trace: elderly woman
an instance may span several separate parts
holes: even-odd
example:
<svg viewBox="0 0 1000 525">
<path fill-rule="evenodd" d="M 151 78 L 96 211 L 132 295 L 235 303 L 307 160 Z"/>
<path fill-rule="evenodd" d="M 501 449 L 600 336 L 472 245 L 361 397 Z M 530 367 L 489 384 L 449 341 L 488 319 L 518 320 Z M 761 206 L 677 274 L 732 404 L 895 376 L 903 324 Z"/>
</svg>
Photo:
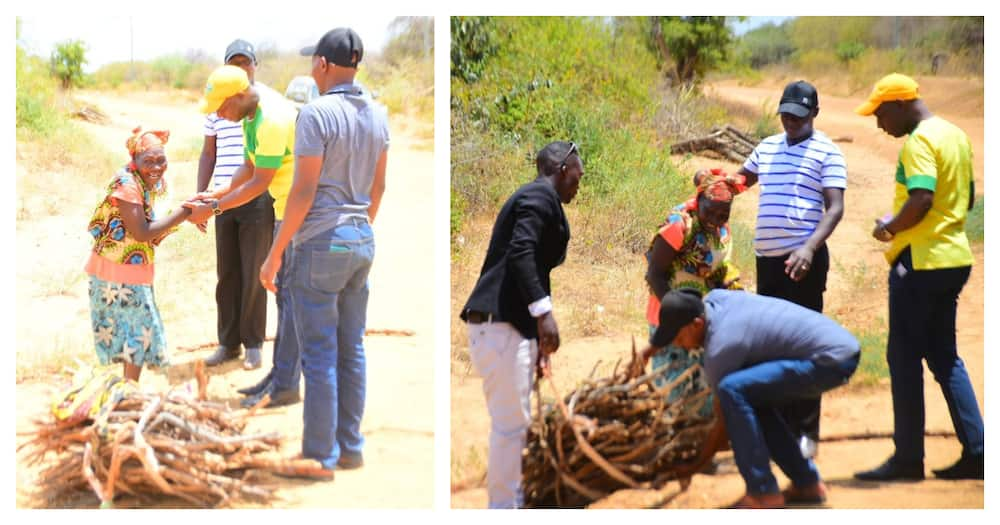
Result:
<svg viewBox="0 0 1000 525">
<path fill-rule="evenodd" d="M 190 209 L 182 208 L 159 220 L 154 215 L 154 200 L 166 191 L 164 174 L 168 164 L 164 148 L 169 136 L 169 131 L 144 131 L 137 127 L 126 143 L 131 161 L 116 173 L 108 185 L 105 196 L 94 210 L 88 230 L 95 240 L 84 271 L 90 276 L 89 289 L 92 323 L 96 352 L 102 366 L 116 361 L 124 364 L 124 378 L 138 381 L 143 366 L 158 366 L 166 362 L 163 324 L 154 300 L 153 287 L 155 246 L 190 214 Z"/>
<path fill-rule="evenodd" d="M 737 270 L 730 261 L 730 246 L 731 234 L 728 224 L 732 201 L 735 195 L 745 190 L 745 181 L 741 175 L 730 175 L 719 169 L 697 171 L 695 176 L 696 194 L 687 201 L 675 207 L 657 232 L 646 255 L 648 263 L 646 277 L 650 292 L 647 308 L 647 317 L 651 335 L 659 324 L 660 299 L 670 290 L 685 287 L 697 288 L 703 293 L 716 288 L 739 289 Z M 700 360 L 700 353 L 687 351 L 669 344 L 660 352 L 652 356 L 653 370 L 668 365 L 671 370 L 661 382 L 670 380 Z M 668 401 L 674 400 L 693 387 L 697 389 L 708 388 L 700 372 L 668 394 Z M 696 408 L 699 414 L 706 417 L 712 413 L 712 400 L 710 395 Z"/>
</svg>

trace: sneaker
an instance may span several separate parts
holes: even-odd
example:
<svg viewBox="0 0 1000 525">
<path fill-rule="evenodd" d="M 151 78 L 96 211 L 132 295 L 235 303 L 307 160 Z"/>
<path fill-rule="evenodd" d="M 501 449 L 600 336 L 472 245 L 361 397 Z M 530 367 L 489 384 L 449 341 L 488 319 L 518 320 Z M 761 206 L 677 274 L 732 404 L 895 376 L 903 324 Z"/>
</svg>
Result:
<svg viewBox="0 0 1000 525">
<path fill-rule="evenodd" d="M 878 467 L 868 471 L 858 472 L 853 475 L 857 479 L 867 481 L 885 481 L 908 480 L 922 480 L 925 478 L 923 462 L 909 463 L 904 463 L 898 462 L 893 455 L 888 460 Z"/>
<path fill-rule="evenodd" d="M 957 462 L 949 467 L 941 469 L 934 469 L 933 472 L 936 478 L 950 480 L 961 480 L 965 479 L 980 480 L 984 480 L 984 454 L 966 455 L 964 452 Z"/>
<path fill-rule="evenodd" d="M 249 408 L 258 404 L 264 397 L 269 395 L 271 399 L 262 407 L 267 408 L 274 408 L 294 404 L 301 401 L 301 397 L 298 389 L 291 389 L 274 391 L 273 384 L 270 387 L 256 394 L 245 397 L 240 403 L 242 407 Z"/>
<path fill-rule="evenodd" d="M 727 508 L 736 509 L 778 509 L 785 508 L 785 499 L 781 493 L 754 494 L 748 493 Z"/>
<path fill-rule="evenodd" d="M 827 498 L 827 490 L 825 484 L 819 480 L 816 484 L 801 486 L 791 485 L 782 492 L 786 504 L 821 504 L 825 502 Z"/>
<path fill-rule="evenodd" d="M 357 469 L 362 467 L 364 463 L 362 454 L 342 454 L 338 460 L 337 465 L 338 469 L 349 470 Z"/>
<path fill-rule="evenodd" d="M 243 395 L 255 395 L 269 388 L 271 384 L 271 379 L 273 375 L 273 370 L 257 383 L 251 386 L 238 389 L 237 392 Z"/>
<path fill-rule="evenodd" d="M 259 345 L 254 347 L 246 347 L 246 351 L 243 364 L 243 369 L 250 370 L 261 368 L 261 348 Z"/>
<path fill-rule="evenodd" d="M 205 364 L 210 367 L 216 366 L 228 361 L 238 359 L 240 355 L 240 350 L 239 346 L 233 347 L 228 347 L 224 345 L 219 345 L 213 354 L 204 360 Z"/>
</svg>

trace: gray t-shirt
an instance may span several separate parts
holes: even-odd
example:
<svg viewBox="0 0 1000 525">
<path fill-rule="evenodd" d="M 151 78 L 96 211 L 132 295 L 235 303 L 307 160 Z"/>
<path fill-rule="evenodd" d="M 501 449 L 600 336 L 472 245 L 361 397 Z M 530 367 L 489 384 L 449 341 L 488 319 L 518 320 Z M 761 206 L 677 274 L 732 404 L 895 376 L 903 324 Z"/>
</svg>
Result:
<svg viewBox="0 0 1000 525">
<path fill-rule="evenodd" d="M 713 290 L 705 296 L 706 331 L 704 345 L 704 367 L 706 378 L 713 389 L 729 373 L 762 362 L 786 359 L 811 360 L 818 363 L 835 363 L 847 360 L 860 352 L 860 345 L 854 336 L 828 317 L 785 300 L 739 291 Z"/>
<path fill-rule="evenodd" d="M 323 156 L 321 176 L 312 206 L 294 238 L 295 243 L 304 242 L 353 218 L 367 220 L 376 165 L 381 155 L 389 147 L 389 131 L 386 108 L 375 101 L 364 87 L 357 83 L 337 85 L 302 107 L 296 124 L 295 156 Z"/>
</svg>

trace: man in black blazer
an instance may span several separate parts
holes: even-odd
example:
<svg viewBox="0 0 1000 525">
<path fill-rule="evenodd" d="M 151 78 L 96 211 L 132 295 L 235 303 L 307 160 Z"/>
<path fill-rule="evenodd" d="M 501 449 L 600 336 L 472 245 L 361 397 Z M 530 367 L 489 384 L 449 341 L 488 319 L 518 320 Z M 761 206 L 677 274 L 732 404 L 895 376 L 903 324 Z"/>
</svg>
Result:
<svg viewBox="0 0 1000 525">
<path fill-rule="evenodd" d="M 564 261 L 570 233 L 562 205 L 570 202 L 575 196 L 584 171 L 577 147 L 573 142 L 553 142 L 544 147 L 536 157 L 537 179 L 519 188 L 502 207 L 497 217 L 484 263 L 477 283 L 461 313 L 461 318 L 468 324 L 471 361 L 483 380 L 483 387 L 491 420 L 487 481 L 490 508 L 516 508 L 522 506 L 521 477 L 521 454 L 530 420 L 530 398 L 533 373 L 537 363 L 547 361 L 547 356 L 557 350 L 560 344 L 558 329 L 552 310 L 550 271 Z"/>
</svg>

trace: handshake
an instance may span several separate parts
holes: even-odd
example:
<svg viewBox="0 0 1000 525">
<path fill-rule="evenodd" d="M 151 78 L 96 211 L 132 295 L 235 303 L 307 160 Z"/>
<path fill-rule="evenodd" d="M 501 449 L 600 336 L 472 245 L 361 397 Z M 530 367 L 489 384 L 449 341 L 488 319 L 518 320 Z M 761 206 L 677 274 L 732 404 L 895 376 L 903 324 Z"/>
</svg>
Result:
<svg viewBox="0 0 1000 525">
<path fill-rule="evenodd" d="M 182 207 L 191 211 L 186 220 L 196 225 L 203 233 L 207 231 L 207 222 L 210 217 L 215 214 L 218 207 L 218 201 L 219 197 L 213 191 L 205 191 L 197 194 L 182 203 Z"/>
</svg>

